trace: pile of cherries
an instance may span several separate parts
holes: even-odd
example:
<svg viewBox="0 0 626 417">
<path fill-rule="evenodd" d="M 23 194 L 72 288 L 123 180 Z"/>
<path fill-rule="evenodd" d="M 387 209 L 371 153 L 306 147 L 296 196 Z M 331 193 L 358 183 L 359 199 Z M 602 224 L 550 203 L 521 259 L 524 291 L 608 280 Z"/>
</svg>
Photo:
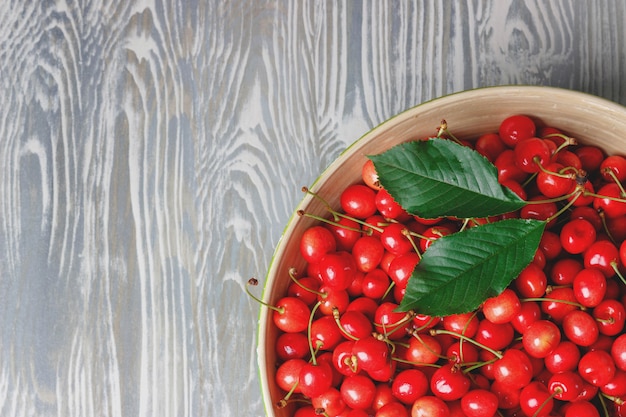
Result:
<svg viewBox="0 0 626 417">
<path fill-rule="evenodd" d="M 349 417 L 538 416 L 590 417 L 599 416 L 626 416 L 626 285 L 623 277 L 626 263 L 626 157 L 606 155 L 599 147 L 579 144 L 556 128 L 540 127 L 526 115 L 513 115 L 502 121 L 498 132 L 486 133 L 473 142 L 460 141 L 489 159 L 497 167 L 499 181 L 529 203 L 522 210 L 488 219 L 472 219 L 469 223 L 451 218 L 424 219 L 407 213 L 379 184 L 373 164 L 369 160 L 363 167 L 362 181 L 341 191 L 341 208 L 306 230 L 301 239 L 300 250 L 308 268 L 302 271 L 291 270 L 292 281 L 287 294 L 272 307 L 274 323 L 281 330 L 275 346 L 277 356 L 276 383 L 285 393 L 275 407 L 292 409 L 294 417 L 333 416 Z M 397 312 L 413 269 L 433 240 L 473 225 L 513 217 L 547 220 L 546 228 L 534 259 L 499 296 L 487 299 L 476 311 L 433 318 L 417 311 Z M 439 129 L 443 140 L 457 140 L 444 129 Z"/>
</svg>

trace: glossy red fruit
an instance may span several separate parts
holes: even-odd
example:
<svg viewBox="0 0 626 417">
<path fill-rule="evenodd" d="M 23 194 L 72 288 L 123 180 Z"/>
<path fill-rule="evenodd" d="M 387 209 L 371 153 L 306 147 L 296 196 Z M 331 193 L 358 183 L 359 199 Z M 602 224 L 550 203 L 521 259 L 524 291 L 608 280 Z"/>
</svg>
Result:
<svg viewBox="0 0 626 417">
<path fill-rule="evenodd" d="M 554 289 L 543 298 L 546 300 L 541 302 L 542 311 L 546 314 L 556 323 L 560 324 L 565 316 L 570 312 L 575 310 L 578 308 L 577 301 L 572 288 L 570 287 L 559 287 Z"/>
<path fill-rule="evenodd" d="M 583 380 L 577 372 L 569 371 L 562 372 L 552 375 L 547 385 L 549 391 L 554 394 L 554 398 L 563 401 L 574 401 L 579 395 L 583 388 Z"/>
<path fill-rule="evenodd" d="M 507 117 L 500 123 L 498 132 L 501 139 L 508 147 L 513 147 L 521 140 L 534 137 L 536 133 L 536 126 L 533 120 L 529 117 L 525 115 L 512 115 Z"/>
<path fill-rule="evenodd" d="M 362 178 L 365 184 L 377 192 L 381 187 L 378 175 L 374 164 L 371 159 L 367 159 L 362 168 Z"/>
<path fill-rule="evenodd" d="M 411 322 L 407 318 L 407 313 L 395 311 L 398 307 L 398 304 L 391 302 L 384 302 L 379 305 L 376 311 L 374 319 L 374 327 L 377 332 L 384 335 L 391 340 L 397 340 L 406 336 L 406 330 L 409 326 Z"/>
<path fill-rule="evenodd" d="M 515 155 L 513 149 L 507 149 L 498 156 L 494 162 L 494 165 L 498 171 L 498 180 L 501 184 L 507 181 L 514 181 L 518 183 L 523 183 L 528 176 L 528 174 L 520 169 L 515 163 Z"/>
<path fill-rule="evenodd" d="M 362 294 L 367 297 L 378 300 L 382 298 L 387 291 L 391 282 L 388 275 L 380 268 L 376 268 L 369 272 L 363 277 L 362 284 Z"/>
<path fill-rule="evenodd" d="M 595 405 L 588 401 L 580 400 L 566 405 L 564 417 L 600 417 L 600 414 L 598 410 Z"/>
<path fill-rule="evenodd" d="M 357 270 L 357 265 L 353 256 L 349 252 L 341 251 L 339 252 L 332 252 L 328 253 L 321 258 L 319 262 L 319 271 L 324 285 L 325 285 L 335 290 L 346 290 L 354 278 Z"/>
<path fill-rule="evenodd" d="M 485 389 L 472 389 L 461 398 L 461 406 L 463 411 L 467 417 L 493 417 L 496 413 L 498 406 L 498 397 L 492 392 Z"/>
<path fill-rule="evenodd" d="M 364 272 L 368 272 L 378 267 L 379 264 L 383 257 L 385 250 L 379 238 L 371 236 L 363 236 L 355 242 L 351 251 L 356 263 L 358 269 Z"/>
<path fill-rule="evenodd" d="M 374 417 L 409 417 L 409 413 L 406 407 L 402 403 L 398 402 L 392 402 L 382 407 L 382 408 L 377 411 Z"/>
<path fill-rule="evenodd" d="M 497 296 L 489 298 L 482 304 L 482 311 L 486 319 L 493 323 L 501 324 L 510 322 L 521 310 L 521 303 L 516 293 L 511 289 L 507 288 Z"/>
<path fill-rule="evenodd" d="M 455 333 L 462 334 L 467 337 L 472 338 L 475 336 L 478 330 L 479 320 L 473 312 L 466 313 L 462 313 L 449 315 L 442 317 L 442 326 L 447 330 Z"/>
<path fill-rule="evenodd" d="M 626 397 L 626 371 L 616 369 L 614 377 L 607 383 L 599 388 L 602 393 L 614 398 Z"/>
<path fill-rule="evenodd" d="M 575 149 L 574 152 L 579 158 L 582 164 L 583 169 L 588 172 L 592 172 L 598 170 L 601 164 L 605 157 L 604 153 L 599 147 L 591 145 L 582 145 Z"/>
<path fill-rule="evenodd" d="M 578 366 L 578 372 L 585 381 L 597 387 L 605 386 L 614 376 L 616 371 L 615 362 L 610 354 L 603 350 L 594 350 L 586 353 L 580 359 Z"/>
<path fill-rule="evenodd" d="M 611 356 L 614 361 L 616 367 L 622 371 L 626 371 L 626 334 L 622 334 L 615 339 L 611 348 Z"/>
<path fill-rule="evenodd" d="M 607 289 L 607 281 L 605 276 L 599 269 L 591 268 L 585 268 L 576 275 L 573 282 L 573 287 L 574 295 L 577 301 L 584 306 L 589 308 L 597 306 L 605 297 Z"/>
<path fill-rule="evenodd" d="M 336 347 L 340 342 L 344 340 L 344 336 L 332 316 L 322 316 L 312 322 L 311 326 L 310 337 L 313 346 L 325 351 L 330 351 Z"/>
<path fill-rule="evenodd" d="M 622 194 L 620 186 L 616 183 L 608 183 L 599 188 L 596 193 L 600 196 L 595 198 L 593 204 L 594 209 L 602 212 L 609 218 L 615 218 L 626 215 L 626 196 Z"/>
<path fill-rule="evenodd" d="M 626 319 L 626 308 L 624 304 L 615 299 L 606 299 L 602 301 L 593 309 L 592 314 L 597 323 L 600 334 L 610 336 L 616 336 L 623 333 Z"/>
<path fill-rule="evenodd" d="M 569 258 L 562 258 L 555 262 L 550 270 L 549 277 L 552 284 L 559 286 L 572 284 L 575 277 L 578 272 L 584 268 L 582 262 L 577 259 Z"/>
<path fill-rule="evenodd" d="M 545 385 L 537 381 L 533 381 L 521 390 L 520 395 L 520 407 L 526 416 L 541 417 L 549 416 L 554 406 L 554 401 L 552 398 L 550 393 Z"/>
<path fill-rule="evenodd" d="M 412 337 L 408 341 L 408 346 L 404 352 L 404 359 L 409 362 L 417 365 L 422 364 L 434 364 L 439 360 L 442 352 L 442 347 L 438 339 L 427 334 L 419 334 Z"/>
<path fill-rule="evenodd" d="M 355 218 L 364 219 L 375 214 L 377 209 L 375 202 L 376 192 L 369 187 L 363 184 L 354 184 L 347 187 L 340 195 L 340 203 L 342 208 L 345 213 Z"/>
<path fill-rule="evenodd" d="M 302 359 L 296 358 L 294 359 L 288 359 L 280 365 L 276 371 L 275 379 L 277 384 L 283 391 L 288 392 L 293 389 L 295 393 L 300 393 L 301 389 L 298 383 L 300 375 L 300 371 L 308 362 Z"/>
<path fill-rule="evenodd" d="M 529 138 L 518 141 L 514 148 L 515 162 L 518 167 L 523 171 L 527 173 L 535 173 L 539 171 L 541 167 L 545 167 L 549 163 L 551 156 L 551 151 L 546 142 L 542 139 L 534 137 Z"/>
<path fill-rule="evenodd" d="M 397 203 L 389 193 L 386 189 L 381 189 L 377 192 L 375 202 L 376 206 L 379 213 L 386 218 L 391 219 L 395 219 L 399 221 L 407 220 L 409 217 L 408 213 L 403 209 L 401 205 Z"/>
<path fill-rule="evenodd" d="M 514 329 L 510 323 L 501 323 L 499 324 L 493 323 L 488 320 L 481 320 L 479 324 L 478 329 L 474 338 L 475 341 L 494 350 L 501 350 L 508 346 L 512 341 L 514 337 Z"/>
<path fill-rule="evenodd" d="M 584 266 L 587 268 L 597 268 L 601 270 L 607 278 L 615 275 L 615 271 L 613 268 L 613 263 L 617 263 L 619 258 L 619 251 L 613 243 L 607 240 L 598 240 L 591 245 L 584 253 Z"/>
<path fill-rule="evenodd" d="M 437 397 L 429 395 L 426 395 L 416 400 L 413 404 L 411 410 L 411 417 L 448 417 L 450 414 L 450 410 L 444 401 Z"/>
<path fill-rule="evenodd" d="M 373 381 L 365 375 L 353 375 L 345 377 L 340 388 L 340 392 L 343 400 L 347 406 L 353 409 L 358 409 L 362 410 L 370 408 L 372 406 L 376 393 L 376 387 Z"/>
<path fill-rule="evenodd" d="M 493 163 L 499 154 L 504 151 L 507 147 L 497 133 L 487 133 L 478 137 L 475 143 L 474 148 L 477 152 L 486 157 L 489 161 Z"/>
<path fill-rule="evenodd" d="M 413 250 L 413 245 L 406 233 L 410 230 L 402 223 L 392 223 L 384 228 L 380 238 L 382 243 L 386 250 L 397 256 L 407 253 Z"/>
<path fill-rule="evenodd" d="M 531 361 L 528 355 L 524 352 L 518 349 L 511 348 L 504 351 L 502 358 L 497 360 L 493 365 L 494 379 L 504 386 L 506 386 L 512 389 L 521 388 L 527 385 L 532 380 L 533 374 L 533 369 Z"/>
<path fill-rule="evenodd" d="M 562 228 L 559 236 L 562 248 L 567 252 L 571 254 L 578 254 L 582 253 L 594 243 L 596 239 L 596 229 L 590 222 L 584 219 L 573 219 L 566 223 Z"/>
<path fill-rule="evenodd" d="M 549 198 L 555 198 L 563 196 L 572 192 L 576 184 L 575 178 L 567 174 L 571 172 L 567 170 L 561 174 L 561 171 L 565 169 L 562 164 L 555 162 L 546 164 L 545 169 L 537 173 L 536 182 L 537 187 L 542 194 Z"/>
<path fill-rule="evenodd" d="M 284 297 L 275 304 L 276 310 L 273 311 L 272 316 L 274 324 L 281 330 L 288 333 L 302 332 L 307 329 L 310 315 L 311 312 L 308 306 L 300 299 L 293 297 Z"/>
<path fill-rule="evenodd" d="M 597 341 L 599 334 L 599 329 L 596 321 L 588 312 L 580 310 L 574 310 L 566 315 L 563 320 L 562 325 L 563 331 L 567 339 L 580 346 L 590 346 Z"/>
<path fill-rule="evenodd" d="M 545 293 L 547 285 L 547 279 L 546 274 L 542 268 L 535 263 L 531 263 L 523 269 L 514 281 L 514 287 L 522 298 L 537 298 L 543 296 Z"/>
<path fill-rule="evenodd" d="M 416 252 L 411 252 L 395 257 L 391 262 L 388 269 L 388 274 L 392 281 L 400 288 L 405 288 L 412 273 L 420 259 Z"/>
<path fill-rule="evenodd" d="M 330 416 L 338 416 L 346 409 L 346 405 L 339 390 L 333 387 L 316 397 L 312 398 L 312 406 L 317 410 L 324 410 L 325 413 Z"/>
<path fill-rule="evenodd" d="M 300 252 L 302 256 L 307 263 L 317 263 L 326 253 L 336 251 L 336 241 L 330 230 L 323 226 L 314 226 L 305 230 L 300 241 Z"/>
<path fill-rule="evenodd" d="M 580 349 L 575 343 L 567 340 L 563 340 L 557 345 L 553 351 L 544 358 L 544 365 L 548 371 L 554 374 L 562 372 L 571 371 L 576 369 L 581 356 Z"/>
<path fill-rule="evenodd" d="M 284 361 L 297 358 L 301 359 L 308 355 L 309 351 L 308 339 L 304 332 L 299 332 L 297 333 L 283 333 L 279 335 L 276 341 L 275 348 L 278 358 Z"/>
<path fill-rule="evenodd" d="M 417 369 L 408 369 L 400 372 L 395 376 L 392 382 L 392 391 L 395 397 L 401 402 L 405 404 L 410 405 L 419 398 L 425 395 L 429 388 L 429 382 L 427 376 L 421 371 Z"/>
<path fill-rule="evenodd" d="M 298 385 L 301 391 L 301 393 L 310 398 L 316 397 L 331 388 L 333 375 L 331 367 L 325 362 L 321 362 L 317 364 L 307 363 L 301 367 L 299 377 L 299 381 Z"/>
<path fill-rule="evenodd" d="M 469 391 L 471 384 L 470 379 L 459 369 L 453 365 L 446 364 L 437 369 L 433 374 L 430 381 L 430 388 L 432 393 L 439 398 L 445 401 L 451 401 L 459 399 Z"/>
<path fill-rule="evenodd" d="M 352 338 L 354 339 L 358 339 L 369 336 L 373 329 L 372 323 L 371 322 L 364 313 L 357 311 L 347 311 L 340 315 L 339 321 L 344 332 Z"/>
<path fill-rule="evenodd" d="M 375 371 L 384 367 L 390 359 L 390 354 L 388 345 L 384 342 L 372 336 L 369 336 L 358 340 L 354 342 L 352 354 L 356 357 L 358 367 L 366 371 Z"/>
<path fill-rule="evenodd" d="M 529 325 L 534 322 L 538 320 L 542 319 L 542 314 L 541 309 L 538 303 L 533 301 L 526 301 L 521 304 L 521 310 L 516 316 L 512 318 L 511 323 L 514 329 L 520 334 L 524 334 Z"/>
<path fill-rule="evenodd" d="M 522 337 L 522 343 L 524 348 L 529 355 L 536 358 L 544 358 L 549 354 L 557 347 L 561 340 L 561 330 L 551 321 L 541 319 L 529 325 Z"/>
</svg>

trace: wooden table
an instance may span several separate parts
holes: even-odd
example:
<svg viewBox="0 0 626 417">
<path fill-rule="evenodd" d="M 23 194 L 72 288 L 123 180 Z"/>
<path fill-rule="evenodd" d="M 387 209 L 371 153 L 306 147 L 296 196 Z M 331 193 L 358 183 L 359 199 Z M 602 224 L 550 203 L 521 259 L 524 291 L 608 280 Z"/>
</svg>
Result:
<svg viewBox="0 0 626 417">
<path fill-rule="evenodd" d="M 508 84 L 548 85 L 586 91 L 626 105 L 626 3 L 619 1 L 269 1 L 22 1 L 0 3 L 0 208 L 0 416 L 263 416 L 257 372 L 256 329 L 259 305 L 244 293 L 245 283 L 252 275 L 262 280 L 285 223 L 302 197 L 300 187 L 309 184 L 343 149 L 374 126 L 398 112 L 435 97 L 477 87 Z"/>
</svg>

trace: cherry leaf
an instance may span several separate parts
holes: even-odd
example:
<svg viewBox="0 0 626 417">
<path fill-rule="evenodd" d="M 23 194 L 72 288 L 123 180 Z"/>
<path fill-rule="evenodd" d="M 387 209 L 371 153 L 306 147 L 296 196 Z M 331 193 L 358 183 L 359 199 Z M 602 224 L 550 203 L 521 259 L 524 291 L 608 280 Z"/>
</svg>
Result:
<svg viewBox="0 0 626 417">
<path fill-rule="evenodd" d="M 434 218 L 442 216 L 452 216 L 462 218 L 494 216 L 514 211 L 524 206 L 525 202 L 513 192 L 499 183 L 497 169 L 493 164 L 480 154 L 470 148 L 449 140 L 434 138 L 422 141 L 413 141 L 397 145 L 380 154 L 368 156 L 373 162 L 381 184 L 402 207 L 410 213 L 425 218 Z"/>
<path fill-rule="evenodd" d="M 475 310 L 488 298 L 500 294 L 510 283 L 533 259 L 546 223 L 538 220 L 509 219 L 474 227 L 438 239 L 431 244 L 414 270 L 408 282 L 405 294 L 397 310 L 404 311 L 413 310 L 421 314 L 440 316 L 463 313 Z"/>
</svg>

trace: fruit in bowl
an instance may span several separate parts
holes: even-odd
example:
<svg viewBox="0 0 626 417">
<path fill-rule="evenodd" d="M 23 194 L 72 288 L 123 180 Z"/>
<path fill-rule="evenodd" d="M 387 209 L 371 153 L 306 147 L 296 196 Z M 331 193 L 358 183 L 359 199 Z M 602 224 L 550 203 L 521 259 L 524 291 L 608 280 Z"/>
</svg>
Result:
<svg viewBox="0 0 626 417">
<path fill-rule="evenodd" d="M 312 185 L 289 223 L 277 248 L 266 278 L 259 327 L 258 360 L 266 413 L 275 416 L 480 416 L 509 415 L 534 416 L 621 415 L 626 392 L 626 342 L 624 334 L 626 287 L 623 276 L 626 259 L 626 198 L 623 187 L 626 177 L 626 137 L 626 108 L 603 99 L 564 89 L 520 86 L 486 88 L 454 94 L 411 108 L 370 131 L 344 152 Z"/>
</svg>

